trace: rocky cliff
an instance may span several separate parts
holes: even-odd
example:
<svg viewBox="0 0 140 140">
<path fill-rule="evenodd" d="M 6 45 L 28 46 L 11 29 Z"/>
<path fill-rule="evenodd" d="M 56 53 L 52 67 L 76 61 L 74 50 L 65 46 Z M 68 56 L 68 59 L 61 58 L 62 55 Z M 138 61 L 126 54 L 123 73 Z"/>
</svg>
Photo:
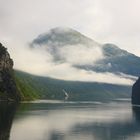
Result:
<svg viewBox="0 0 140 140">
<path fill-rule="evenodd" d="M 13 74 L 13 61 L 10 57 L 9 53 L 8 53 L 6 48 L 0 43 L 0 100 L 7 100 L 14 101 L 12 100 L 19 101 L 20 99 L 20 95 L 17 88 Z"/>
<path fill-rule="evenodd" d="M 135 83 L 132 88 L 132 104 L 136 104 L 140 105 L 140 77 Z"/>
</svg>

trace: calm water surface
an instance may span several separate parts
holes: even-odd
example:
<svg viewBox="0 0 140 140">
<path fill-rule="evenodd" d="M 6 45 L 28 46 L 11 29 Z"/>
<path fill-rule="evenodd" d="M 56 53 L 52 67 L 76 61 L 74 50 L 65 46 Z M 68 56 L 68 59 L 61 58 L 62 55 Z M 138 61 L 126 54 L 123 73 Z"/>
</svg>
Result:
<svg viewBox="0 0 140 140">
<path fill-rule="evenodd" d="M 18 109 L 13 105 L 7 105 L 7 108 L 1 109 L 0 128 L 0 140 L 140 140 L 140 110 L 138 106 L 133 109 L 130 102 L 126 100 L 119 100 L 117 101 L 113 101 L 108 103 L 90 102 L 75 102 L 53 101 L 38 101 L 30 103 L 22 103 Z"/>
</svg>

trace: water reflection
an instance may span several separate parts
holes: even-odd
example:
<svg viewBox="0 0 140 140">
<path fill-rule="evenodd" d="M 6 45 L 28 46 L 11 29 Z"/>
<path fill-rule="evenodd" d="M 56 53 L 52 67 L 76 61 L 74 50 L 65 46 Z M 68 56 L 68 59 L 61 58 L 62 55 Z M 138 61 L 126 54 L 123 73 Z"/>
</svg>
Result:
<svg viewBox="0 0 140 140">
<path fill-rule="evenodd" d="M 140 123 L 140 106 L 132 106 L 133 114 L 135 118 L 137 123 Z"/>
<path fill-rule="evenodd" d="M 18 106 L 13 103 L 4 102 L 0 102 L 0 140 L 9 140 L 11 127 L 12 125 L 12 123 L 16 109 L 16 106 Z"/>
<path fill-rule="evenodd" d="M 79 134 L 83 134 L 89 136 L 90 136 L 90 140 L 94 139 L 97 140 L 138 140 L 140 136 L 140 107 L 132 107 L 132 110 L 128 110 L 130 109 L 130 105 L 128 105 L 127 109 L 125 105 L 124 109 L 123 106 L 120 108 L 120 112 L 115 114 L 117 114 L 117 115 L 115 119 L 108 121 L 100 121 L 94 122 L 94 121 L 91 123 L 77 124 L 71 129 L 72 131 L 73 132 L 71 133 L 76 132 Z M 121 113 L 122 109 L 123 108 L 124 112 L 123 113 L 125 114 L 123 117 Z M 124 119 L 121 118 L 125 117 L 124 118 Z M 109 107 L 108 109 L 110 110 Z M 54 140 L 56 139 L 51 139 Z"/>
<path fill-rule="evenodd" d="M 3 106 L 0 110 L 1 117 L 0 120 L 0 140 L 8 140 L 9 138 L 10 128 L 11 131 L 10 140 L 27 140 L 25 139 L 34 140 L 92 140 L 139 140 L 140 134 L 140 107 L 132 107 L 130 103 L 116 102 L 99 104 L 91 103 L 79 103 L 57 102 L 49 103 L 29 103 L 23 104 L 16 114 L 15 118 L 12 124 L 12 122 L 16 107 L 7 105 L 7 107 Z M 11 130 L 11 124 L 12 128 Z"/>
</svg>

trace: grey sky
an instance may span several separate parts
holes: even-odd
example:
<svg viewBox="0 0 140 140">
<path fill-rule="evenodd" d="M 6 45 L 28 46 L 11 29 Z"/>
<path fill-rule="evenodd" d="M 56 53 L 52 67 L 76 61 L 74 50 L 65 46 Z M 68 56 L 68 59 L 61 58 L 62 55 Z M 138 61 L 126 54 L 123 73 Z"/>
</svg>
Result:
<svg viewBox="0 0 140 140">
<path fill-rule="evenodd" d="M 36 50 L 32 52 L 26 48 L 26 44 L 30 42 L 40 34 L 46 32 L 50 29 L 59 26 L 63 26 L 72 28 L 90 37 L 94 40 L 100 43 L 113 43 L 117 45 L 121 48 L 140 56 L 140 0 L 0 0 L 0 34 L 1 42 L 7 47 L 11 55 L 15 62 L 15 68 L 21 69 L 35 74 L 42 75 L 45 73 L 50 76 L 56 78 L 62 77 L 63 79 L 72 80 L 76 80 L 81 78 L 85 81 L 93 81 L 93 80 L 101 82 L 107 81 L 108 78 L 113 80 L 109 82 L 117 83 L 128 84 L 132 83 L 132 82 L 117 76 L 110 73 L 102 74 L 98 74 L 93 72 L 90 74 L 86 71 L 79 71 L 75 69 L 68 63 L 61 65 L 54 65 L 50 57 L 46 58 L 47 57 L 42 50 Z M 69 75 L 69 72 L 71 72 L 73 77 Z M 68 74 L 64 70 L 69 70 Z M 48 62 L 48 64 L 45 63 Z"/>
<path fill-rule="evenodd" d="M 10 44 L 10 41 L 20 40 L 25 42 L 29 42 L 35 37 L 39 34 L 45 32 L 51 28 L 58 26 L 67 26 L 75 29 L 99 42 L 103 43 L 107 42 L 111 42 L 116 44 L 123 48 L 140 56 L 140 44 L 139 40 L 140 28 L 140 1 L 138 0 L 78 0 L 20 0 L 0 0 L 0 33 L 1 41 L 7 44 Z"/>
</svg>

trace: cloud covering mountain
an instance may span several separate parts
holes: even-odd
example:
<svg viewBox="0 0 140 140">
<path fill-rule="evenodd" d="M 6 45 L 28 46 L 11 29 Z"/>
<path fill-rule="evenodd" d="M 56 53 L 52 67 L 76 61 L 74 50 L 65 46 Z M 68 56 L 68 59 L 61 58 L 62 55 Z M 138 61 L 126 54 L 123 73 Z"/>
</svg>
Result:
<svg viewBox="0 0 140 140">
<path fill-rule="evenodd" d="M 14 52 L 16 58 L 20 58 L 16 62 L 15 68 L 28 72 L 39 75 L 48 76 L 54 78 L 75 81 L 83 81 L 96 82 L 116 84 L 129 85 L 133 84 L 140 70 L 140 58 L 123 50 L 112 44 L 102 44 L 98 43 L 76 31 L 72 29 L 68 28 L 57 27 L 57 28 L 52 29 L 46 33 L 40 35 L 32 41 L 28 47 L 21 47 L 16 53 Z"/>
</svg>

